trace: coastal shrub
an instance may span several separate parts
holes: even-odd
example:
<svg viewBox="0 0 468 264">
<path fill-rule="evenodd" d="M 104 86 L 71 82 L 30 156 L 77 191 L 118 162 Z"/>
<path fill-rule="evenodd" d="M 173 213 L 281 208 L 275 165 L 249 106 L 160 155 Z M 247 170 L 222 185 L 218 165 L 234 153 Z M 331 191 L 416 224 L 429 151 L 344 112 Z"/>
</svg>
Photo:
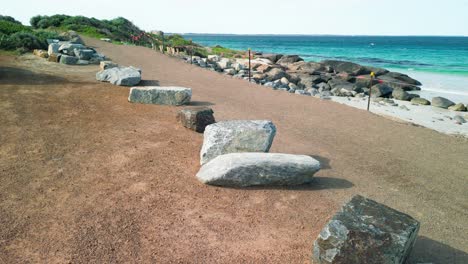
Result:
<svg viewBox="0 0 468 264">
<path fill-rule="evenodd" d="M 233 57 L 241 53 L 240 51 L 234 50 L 217 45 L 217 46 L 212 47 L 211 50 L 213 54 L 218 55 L 225 57 Z"/>
<path fill-rule="evenodd" d="M 10 16 L 6 16 L 0 15 L 0 21 L 6 21 L 11 22 L 17 24 L 22 24 L 21 22 L 17 20 Z"/>
<path fill-rule="evenodd" d="M 167 42 L 166 43 L 167 45 L 175 47 L 176 46 L 185 46 L 192 45 L 192 42 L 183 38 L 181 35 L 177 34 L 175 34 L 168 36 L 166 39 Z"/>
<path fill-rule="evenodd" d="M 31 29 L 21 24 L 5 20 L 0 20 L 0 33 L 2 33 L 8 35 L 18 32 L 24 31 L 27 32 L 32 31 Z"/>
<path fill-rule="evenodd" d="M 46 42 L 45 45 L 38 37 L 33 34 L 29 32 L 18 32 L 13 34 L 8 37 L 8 46 L 10 49 L 15 48 L 17 49 L 20 48 L 27 50 L 39 49 L 43 49 L 47 48 Z"/>
</svg>

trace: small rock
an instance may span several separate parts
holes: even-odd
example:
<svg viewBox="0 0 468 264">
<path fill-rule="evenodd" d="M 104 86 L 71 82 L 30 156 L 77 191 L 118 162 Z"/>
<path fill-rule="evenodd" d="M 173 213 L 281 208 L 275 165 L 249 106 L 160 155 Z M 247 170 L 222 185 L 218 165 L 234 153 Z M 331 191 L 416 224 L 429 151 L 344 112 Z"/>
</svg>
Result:
<svg viewBox="0 0 468 264">
<path fill-rule="evenodd" d="M 49 55 L 48 60 L 49 62 L 53 62 L 58 63 L 60 60 L 61 55 L 53 53 L 54 54 Z"/>
<path fill-rule="evenodd" d="M 457 104 L 456 104 L 447 108 L 450 110 L 453 111 L 463 111 L 463 112 L 467 111 L 467 109 L 463 103 L 459 103 Z"/>
<path fill-rule="evenodd" d="M 466 123 L 466 121 L 462 116 L 458 115 L 455 115 L 453 119 L 457 122 L 462 123 L 460 124 Z"/>
<path fill-rule="evenodd" d="M 398 107 L 403 110 L 410 111 L 410 109 L 404 105 L 402 105 Z"/>
<path fill-rule="evenodd" d="M 417 105 L 430 105 L 431 103 L 427 100 L 423 98 L 413 98 L 412 100 L 411 98 L 411 103 Z"/>
<path fill-rule="evenodd" d="M 59 54 L 59 48 L 61 45 L 57 43 L 53 43 L 49 44 L 48 48 L 48 52 L 49 56 L 53 54 Z"/>
<path fill-rule="evenodd" d="M 100 69 L 101 71 L 112 68 L 118 67 L 118 64 L 115 63 L 111 61 L 101 61 L 100 64 Z"/>
<path fill-rule="evenodd" d="M 202 133 L 205 131 L 205 127 L 214 123 L 215 123 L 215 119 L 213 115 L 213 109 L 206 107 L 191 107 L 189 108 L 185 108 L 180 111 L 177 116 L 177 120 L 182 123 L 183 126 L 197 132 Z"/>
<path fill-rule="evenodd" d="M 392 97 L 398 100 L 409 101 L 411 97 L 410 94 L 401 88 L 395 88 L 392 93 Z"/>
</svg>

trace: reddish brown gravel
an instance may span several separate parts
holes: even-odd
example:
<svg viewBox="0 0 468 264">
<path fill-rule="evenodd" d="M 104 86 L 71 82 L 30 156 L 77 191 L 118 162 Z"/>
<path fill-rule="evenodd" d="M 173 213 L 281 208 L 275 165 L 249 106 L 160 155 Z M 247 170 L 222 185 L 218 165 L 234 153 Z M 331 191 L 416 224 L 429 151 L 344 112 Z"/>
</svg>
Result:
<svg viewBox="0 0 468 264">
<path fill-rule="evenodd" d="M 177 107 L 132 104 L 127 102 L 129 89 L 95 81 L 96 66 L 62 66 L 30 56 L 14 57 L 0 55 L 0 263 L 309 263 L 313 241 L 322 227 L 343 202 L 355 194 L 361 194 L 407 213 L 421 221 L 422 229 L 409 263 L 468 263 L 468 199 L 467 194 L 468 162 L 468 140 L 444 135 L 428 129 L 397 122 L 359 110 L 327 101 L 275 91 L 198 68 L 142 47 L 119 46 L 86 38 L 88 43 L 120 64 L 141 67 L 143 71 L 143 85 L 159 84 L 185 86 L 193 89 L 193 105 L 205 105 L 214 108 L 216 120 L 239 119 L 271 119 L 279 129 L 271 151 L 311 155 L 320 160 L 323 168 L 310 186 L 286 188 L 258 188 L 236 189 L 205 186 L 196 180 L 202 136 L 176 123 Z"/>
</svg>

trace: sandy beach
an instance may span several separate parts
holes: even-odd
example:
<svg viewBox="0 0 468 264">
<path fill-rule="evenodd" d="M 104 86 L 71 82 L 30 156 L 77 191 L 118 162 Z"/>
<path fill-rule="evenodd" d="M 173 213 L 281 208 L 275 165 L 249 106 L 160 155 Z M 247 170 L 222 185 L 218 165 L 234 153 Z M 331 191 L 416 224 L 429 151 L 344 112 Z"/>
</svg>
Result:
<svg viewBox="0 0 468 264">
<path fill-rule="evenodd" d="M 274 122 L 278 130 L 271 152 L 311 155 L 323 164 L 312 185 L 282 188 L 222 188 L 203 185 L 194 177 L 199 168 L 199 153 L 203 136 L 184 128 L 176 121 L 177 107 L 131 104 L 127 102 L 128 89 L 94 81 L 98 66 L 68 66 L 46 62 L 34 57 L 1 56 L 0 103 L 0 216 L 0 262 L 90 263 L 95 262 L 194 263 L 310 263 L 313 242 L 323 226 L 339 207 L 354 194 L 361 194 L 411 215 L 421 222 L 421 229 L 409 263 L 468 263 L 466 178 L 468 174 L 468 139 L 443 133 L 467 135 L 468 123 L 454 128 L 444 111 L 426 115 L 421 106 L 406 105 L 410 110 L 372 104 L 372 114 L 362 110 L 363 100 L 342 98 L 323 100 L 314 97 L 289 94 L 206 70 L 143 47 L 115 45 L 86 37 L 85 42 L 121 65 L 132 65 L 142 69 L 143 77 L 142 85 L 173 85 L 193 88 L 192 105 L 211 106 L 217 120 L 248 119 L 268 119 Z M 396 117 L 409 122 L 397 122 L 379 115 Z"/>
</svg>

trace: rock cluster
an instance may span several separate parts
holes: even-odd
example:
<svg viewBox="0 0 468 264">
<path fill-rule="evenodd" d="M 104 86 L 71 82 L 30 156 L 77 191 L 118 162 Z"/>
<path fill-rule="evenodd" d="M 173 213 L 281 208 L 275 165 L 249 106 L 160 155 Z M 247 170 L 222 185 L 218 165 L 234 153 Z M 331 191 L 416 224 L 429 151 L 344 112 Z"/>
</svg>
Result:
<svg viewBox="0 0 468 264">
<path fill-rule="evenodd" d="M 370 91 L 371 96 L 375 98 L 391 98 L 404 101 L 410 101 L 415 105 L 431 105 L 429 101 L 411 92 L 420 90 L 421 82 L 401 73 L 393 72 L 380 68 L 360 65 L 352 62 L 333 60 L 326 60 L 319 62 L 306 62 L 297 55 L 265 54 L 257 53 L 256 57 L 251 60 L 252 71 L 250 73 L 250 78 L 252 82 L 274 89 L 307 96 L 312 96 L 327 99 L 331 96 L 354 97 L 362 98 L 368 96 Z M 223 58 L 217 55 L 210 55 L 206 58 L 195 57 L 183 57 L 186 61 L 207 69 L 242 79 L 249 80 L 248 59 L 230 58 Z M 457 106 L 448 108 L 453 111 L 467 111 L 463 104 L 457 104 Z M 370 76 L 371 71 L 377 77 L 371 81 Z M 393 106 L 399 106 L 395 102 Z M 439 107 L 437 102 L 434 106 Z"/>
<path fill-rule="evenodd" d="M 378 203 L 372 200 L 356 195 L 347 203 L 340 210 L 328 223 L 323 229 L 314 243 L 313 256 L 315 263 L 337 264 L 360 263 L 403 264 L 408 257 L 416 239 L 420 226 L 419 222 L 414 219 L 410 216 Z"/>
<path fill-rule="evenodd" d="M 102 61 L 105 60 L 105 56 L 97 52 L 93 48 L 85 46 L 83 41 L 77 33 L 72 31 L 61 33 L 61 37 L 68 39 L 70 41 L 62 41 L 54 39 L 48 39 L 49 45 L 47 51 L 41 50 L 35 50 L 33 53 L 38 56 L 44 58 L 48 58 L 48 61 L 53 62 L 58 62 L 63 64 L 72 65 L 79 65 L 98 64 Z"/>
</svg>

